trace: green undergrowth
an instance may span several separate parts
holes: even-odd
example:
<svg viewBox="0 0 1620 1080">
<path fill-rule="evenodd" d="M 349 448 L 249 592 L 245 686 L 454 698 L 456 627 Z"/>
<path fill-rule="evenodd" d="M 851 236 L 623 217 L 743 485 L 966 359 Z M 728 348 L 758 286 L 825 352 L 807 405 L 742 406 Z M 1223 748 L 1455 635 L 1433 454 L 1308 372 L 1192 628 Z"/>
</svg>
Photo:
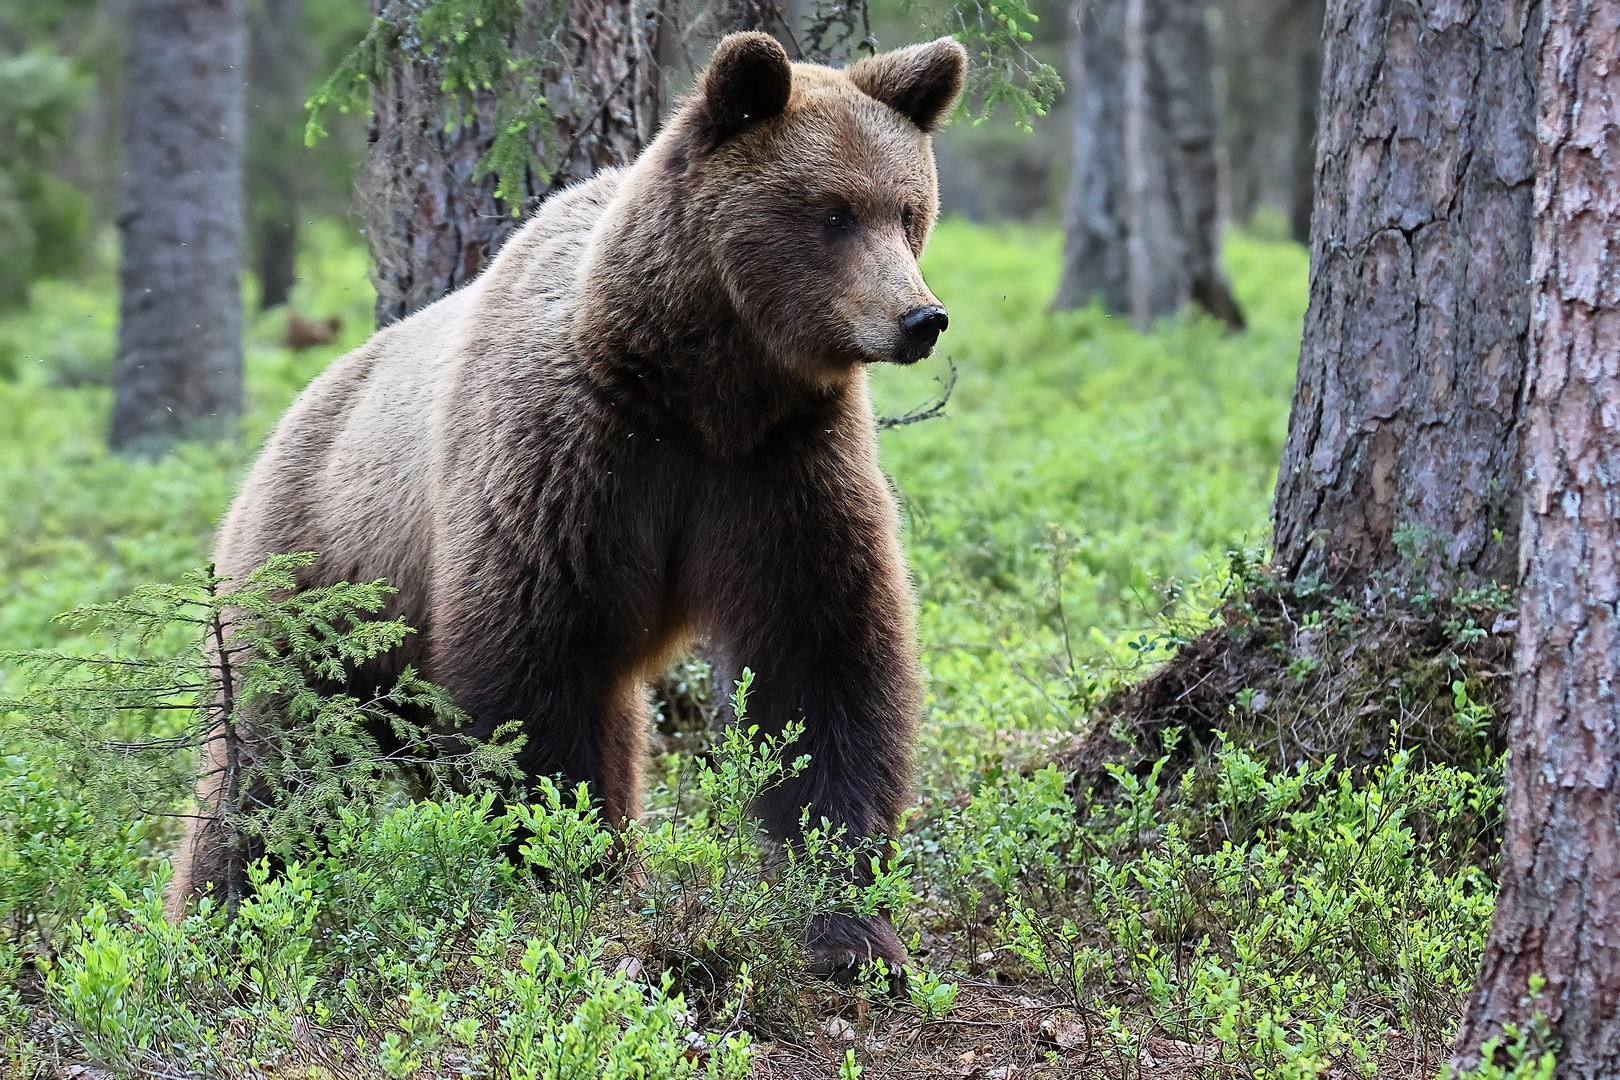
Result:
<svg viewBox="0 0 1620 1080">
<path fill-rule="evenodd" d="M 109 733 L 80 732 L 82 754 L 14 734 L 0 741 L 0 1059 L 7 1076 L 43 1076 L 56 1060 L 93 1061 L 125 1075 L 398 1076 L 968 1075 L 992 1053 L 1021 1075 L 1139 1077 L 1179 1054 L 1185 1076 L 1434 1075 L 1489 923 L 1499 783 L 1504 598 L 1488 592 L 1419 595 L 1389 587 L 1354 603 L 1270 580 L 1260 549 L 1288 412 L 1308 268 L 1301 248 L 1235 235 L 1226 262 L 1250 328 L 1239 335 L 1193 312 L 1141 333 L 1097 310 L 1050 312 L 1061 238 L 1054 230 L 945 221 L 924 268 L 952 316 L 936 360 L 873 372 L 879 412 L 898 417 L 934 399 L 951 362 L 960 376 L 942 417 L 886 430 L 882 455 L 901 497 L 929 690 L 918 746 L 919 799 L 876 891 L 844 886 L 839 843 L 792 867 L 760 840 L 746 814 L 750 793 L 800 765 L 790 752 L 706 733 L 727 695 L 700 660 L 674 670 L 661 691 L 675 734 L 651 763 L 647 816 L 629 835 L 609 832 L 575 793 L 548 787 L 500 805 L 475 792 L 410 802 L 407 783 L 375 786 L 312 845 L 288 846 L 231 918 L 215 903 L 172 925 L 158 915 L 185 784 L 140 808 L 96 795 L 95 754 L 120 754 Z M 251 319 L 244 439 L 137 462 L 105 452 L 115 294 L 111 271 L 36 286 L 32 309 L 0 318 L 0 348 L 17 361 L 0 388 L 0 649 L 111 655 L 106 636 L 53 614 L 183 576 L 206 561 L 211 532 L 253 450 L 300 387 L 370 325 L 364 251 L 350 227 L 308 228 L 293 305 L 306 317 L 342 316 L 340 340 L 302 353 L 281 346 L 281 311 Z M 816 912 L 891 908 L 917 963 L 903 991 L 809 976 L 797 940 Z M 1505 1043 L 1506 1075 L 1531 1075 L 1542 1046 L 1533 1032 Z M 1242 682 L 1178 680 L 1217 653 L 1245 665 Z M 16 663 L 0 663 L 0 698 L 39 689 Z"/>
<path fill-rule="evenodd" d="M 276 310 L 251 318 L 246 343 L 246 417 L 242 442 L 212 446 L 186 443 L 155 463 L 111 454 L 105 446 L 111 399 L 109 384 L 116 331 L 117 290 L 112 252 L 104 250 L 93 273 L 81 280 L 37 282 L 30 309 L 0 318 L 0 353 L 16 356 L 16 374 L 0 381 L 0 507 L 0 649 L 46 646 L 69 632 L 51 616 L 85 603 L 111 600 L 145 582 L 174 580 L 207 558 L 213 529 L 253 451 L 298 390 L 339 353 L 364 339 L 372 320 L 366 256 L 355 235 L 324 221 L 306 230 L 292 306 L 306 315 L 341 316 L 344 328 L 336 343 L 299 353 L 280 346 L 284 313 Z"/>
<path fill-rule="evenodd" d="M 4 893 L 10 955 L 27 948 L 49 1022 L 5 1036 L 24 1075 L 68 1046 L 127 1075 L 329 1074 L 603 1078 L 743 1077 L 755 1034 L 806 1026 L 802 941 L 813 917 L 831 912 L 863 916 L 909 904 L 908 869 L 877 869 L 871 886 L 853 886 L 855 862 L 873 851 L 812 825 L 801 848 L 770 855 L 748 810 L 760 793 L 803 770 L 806 760 L 784 755 L 797 732 L 757 741 L 746 723 L 747 673 L 732 698 L 737 722 L 701 763 L 687 758 L 666 812 L 619 831 L 605 826 L 585 787 L 566 792 L 546 780 L 497 811 L 493 789 L 410 801 L 377 780 L 390 761 L 365 734 L 370 703 L 311 693 L 298 669 L 373 653 L 401 636 L 400 624 L 351 618 L 379 606 L 354 586 L 272 597 L 288 567 L 276 563 L 227 599 L 264 609 L 254 617 L 282 640 L 311 639 L 287 654 L 238 643 L 244 716 L 265 700 L 305 701 L 331 755 L 310 742 L 255 757 L 243 787 L 276 778 L 262 804 L 215 814 L 223 835 L 240 833 L 246 816 L 269 855 L 247 865 L 241 894 L 207 895 L 179 919 L 165 920 L 166 859 L 135 883 L 115 874 L 93 899 L 58 895 L 35 875 L 27 896 L 15 884 Z M 162 751 L 196 746 L 219 725 L 212 686 L 161 684 L 161 671 L 201 669 L 137 644 L 115 660 L 77 666 L 87 677 L 15 706 L 31 727 L 19 739 L 39 756 L 104 765 L 72 788 L 89 811 L 71 831 L 101 850 L 120 849 L 119 819 L 183 811 L 189 780 L 138 767 Z M 129 603 L 84 614 L 140 635 L 172 589 L 144 590 Z M 77 721 L 109 709 L 123 713 L 116 747 Z M 175 621 L 190 622 L 201 581 L 180 585 Z M 446 763 L 418 746 L 400 780 Z M 24 806 L 10 823 L 19 835 L 40 824 Z M 138 766 L 128 781 L 115 766 L 132 755 Z M 415 682 L 408 691 L 419 699 L 434 691 Z"/>
<path fill-rule="evenodd" d="M 1166 757 L 1140 777 L 1117 765 L 1109 778 L 1121 790 L 1101 799 L 1090 787 L 1075 793 L 1058 767 L 987 780 L 965 805 L 932 819 L 913 843 L 937 940 L 1005 979 L 1044 984 L 1077 1012 L 1089 1048 L 1105 1074 L 1130 1075 L 1149 1037 L 1171 1038 L 1196 1049 L 1198 1062 L 1241 1075 L 1276 1077 L 1413 1075 L 1432 1070 L 1444 1060 L 1460 997 L 1471 984 L 1490 919 L 1494 888 L 1490 875 L 1469 861 L 1473 825 L 1501 801 L 1499 774 L 1417 764 L 1412 751 L 1395 751 L 1360 784 L 1331 760 L 1317 768 L 1275 771 L 1241 747 L 1222 741 L 1205 765 L 1168 788 L 1161 784 Z M 1424 1069 L 1390 1068 L 1401 1050 Z"/>
<path fill-rule="evenodd" d="M 1 735 L 32 760 L 56 762 L 51 786 L 76 812 L 63 822 L 41 789 L 6 806 L 9 843 L 1 847 L 7 957 L 27 953 L 47 1019 L 28 1039 L 20 1028 L 6 1036 L 23 1072 L 68 1047 L 127 1074 L 215 1075 L 250 1068 L 335 1069 L 358 1074 L 547 1077 L 734 1077 L 748 1072 L 751 1039 L 813 1024 L 802 943 L 815 917 L 869 917 L 910 906 L 909 865 L 884 865 L 880 845 L 806 820 L 802 845 L 771 851 L 749 811 L 763 792 L 803 771 L 809 759 L 788 754 L 799 730 L 763 739 L 747 723 L 748 671 L 731 696 L 732 726 L 704 757 L 675 763 L 654 795 L 655 812 L 622 830 L 608 829 L 584 786 L 565 792 L 546 779 L 527 791 L 510 787 L 511 741 L 469 746 L 453 736 L 461 718 L 441 692 L 405 671 L 395 686 L 363 699 L 329 688 L 351 666 L 398 646 L 410 628 L 374 617 L 391 591 L 377 583 L 296 591 L 292 574 L 314 556 L 278 556 L 238 584 L 204 571 L 63 617 L 112 641 L 113 651 L 38 650 L 8 656 L 35 684 L 25 699 L 0 703 Z M 229 859 L 221 882 L 180 918 L 164 921 L 169 862 L 142 851 L 150 831 L 125 829 L 189 813 L 206 815 Z M 283 734 L 226 762 L 219 802 L 187 809 L 195 771 L 183 766 L 212 741 L 233 748 L 269 709 L 294 720 Z M 52 850 L 117 854 L 93 897 L 57 886 L 76 874 Z M 434 730 L 406 721 L 408 715 L 432 716 Z M 938 980 L 918 974 L 917 986 L 939 992 Z"/>
<path fill-rule="evenodd" d="M 1161 756 L 1145 770 L 1108 762 L 1093 785 L 1058 767 L 988 772 L 959 798 L 914 820 L 890 859 L 808 822 L 804 848 L 772 850 L 748 812 L 758 795 L 806 766 L 792 739 L 758 740 L 746 724 L 749 672 L 732 695 L 733 725 L 700 756 L 666 754 L 644 820 L 620 832 L 605 827 L 587 794 L 542 783 L 497 814 L 494 791 L 407 801 L 401 788 L 351 778 L 374 759 L 358 738 L 366 703 L 310 697 L 294 665 L 242 656 L 244 712 L 260 697 L 307 701 L 341 754 L 300 764 L 300 785 L 328 800 L 316 820 L 289 788 L 259 812 L 268 823 L 322 821 L 317 832 L 258 828 L 276 862 L 254 862 L 241 900 L 206 898 L 180 922 L 162 918 L 168 864 L 124 823 L 183 810 L 189 776 L 148 764 L 209 737 L 218 694 L 194 661 L 216 624 L 204 614 L 227 603 L 263 610 L 253 640 L 287 642 L 310 668 L 394 646 L 406 630 L 363 618 L 382 604 L 375 587 L 288 594 L 276 562 L 264 580 L 217 599 L 205 575 L 69 618 L 123 629 L 124 651 L 77 660 L 35 654 L 32 671 L 79 673 L 13 706 L 11 735 L 35 761 L 60 762 L 50 789 L 9 803 L 4 861 L 7 966 L 25 952 L 41 1017 L 8 1038 L 22 1076 L 66 1051 L 133 1075 L 320 1074 L 611 1077 L 745 1076 L 754 1066 L 754 1040 L 800 1041 L 830 1016 L 865 1038 L 845 1051 L 849 1066 L 902 1068 L 956 1010 L 963 980 L 991 978 L 1040 994 L 1054 1049 L 1041 1062 L 1103 1076 L 1134 1076 L 1146 1047 L 1175 1045 L 1207 1067 L 1259 1077 L 1424 1075 L 1437 1069 L 1488 929 L 1494 886 L 1476 851 L 1502 800 L 1499 763 L 1440 764 L 1395 744 L 1375 767 L 1341 768 L 1334 759 L 1280 770 L 1217 730 L 1213 749 L 1168 781 L 1186 732 L 1160 729 Z M 843 987 L 810 978 L 799 943 L 814 918 L 832 912 L 863 916 L 894 911 L 918 961 L 896 994 L 874 979 Z M 67 859 L 85 851 L 116 853 L 87 892 Z M 874 884 L 850 885 L 857 862 L 870 863 Z M 0 1006 L 28 1013 L 15 991 Z"/>
<path fill-rule="evenodd" d="M 983 768 L 966 796 L 923 812 L 912 827 L 930 959 L 1021 984 L 1043 981 L 1074 1008 L 1078 1029 L 1108 1075 L 1132 1075 L 1151 1045 L 1182 1047 L 1181 1057 L 1201 1067 L 1261 1077 L 1438 1075 L 1489 929 L 1501 825 L 1512 596 L 1499 586 L 1434 593 L 1375 574 L 1353 601 L 1316 581 L 1281 581 L 1251 550 L 1233 549 L 1209 627 L 1194 613 L 1161 617 L 1147 641 L 1172 658 L 1104 698 L 1046 767 Z M 1503 1051 L 1512 1066 L 1487 1075 L 1538 1076 L 1546 1040 L 1524 1036 Z"/>
</svg>

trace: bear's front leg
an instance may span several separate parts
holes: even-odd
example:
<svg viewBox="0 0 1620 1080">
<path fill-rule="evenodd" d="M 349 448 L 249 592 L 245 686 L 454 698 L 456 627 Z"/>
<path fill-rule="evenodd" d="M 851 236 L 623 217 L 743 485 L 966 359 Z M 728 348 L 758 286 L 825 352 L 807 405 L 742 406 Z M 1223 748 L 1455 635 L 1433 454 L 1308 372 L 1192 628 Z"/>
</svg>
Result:
<svg viewBox="0 0 1620 1080">
<path fill-rule="evenodd" d="M 801 816 L 807 806 L 809 822 L 844 828 L 851 842 L 894 837 L 911 796 L 914 729 L 921 699 L 909 578 L 899 544 L 897 514 L 874 463 L 868 476 L 844 477 L 840 488 L 815 484 L 810 490 L 839 494 L 836 498 L 804 500 L 805 487 L 781 484 L 751 488 L 752 497 L 729 500 L 736 513 L 718 534 L 732 541 L 715 551 L 698 588 L 717 602 L 710 613 L 711 629 L 729 656 L 754 672 L 746 722 L 774 735 L 798 720 L 805 728 L 785 756 L 809 755 L 808 768 L 764 795 L 758 809 L 772 837 L 791 845 L 802 841 Z M 829 914 L 817 919 L 806 940 L 816 969 L 832 975 L 878 958 L 899 966 L 909 959 L 888 919 Z M 863 883 L 873 878 L 869 858 L 854 871 Z"/>
<path fill-rule="evenodd" d="M 663 531 L 651 526 L 639 499 L 622 506 L 534 510 L 535 535 L 512 535 L 490 518 L 490 510 L 474 500 L 458 508 L 442 528 L 448 539 L 439 550 L 440 569 L 426 607 L 432 612 L 423 675 L 445 688 L 473 721 L 466 734 L 486 740 L 503 724 L 518 723 L 524 741 L 514 760 L 523 784 L 531 786 L 543 778 L 558 780 L 566 790 L 581 782 L 588 784 L 606 823 L 617 830 L 639 816 L 649 714 L 643 673 L 657 662 L 674 632 L 664 610 L 668 587 L 661 562 Z M 571 515 L 569 529 L 555 522 Z"/>
</svg>

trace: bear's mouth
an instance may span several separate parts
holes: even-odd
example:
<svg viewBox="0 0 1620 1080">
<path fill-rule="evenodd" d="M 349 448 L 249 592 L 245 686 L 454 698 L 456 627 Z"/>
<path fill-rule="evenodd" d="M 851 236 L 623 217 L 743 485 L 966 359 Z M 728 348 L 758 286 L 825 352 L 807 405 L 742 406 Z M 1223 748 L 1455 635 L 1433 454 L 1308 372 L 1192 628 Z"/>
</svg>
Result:
<svg viewBox="0 0 1620 1080">
<path fill-rule="evenodd" d="M 921 342 L 914 342 L 903 339 L 895 347 L 888 357 L 879 359 L 885 362 L 890 362 L 905 366 L 909 366 L 929 357 L 933 352 L 935 345 L 935 341 Z"/>
</svg>

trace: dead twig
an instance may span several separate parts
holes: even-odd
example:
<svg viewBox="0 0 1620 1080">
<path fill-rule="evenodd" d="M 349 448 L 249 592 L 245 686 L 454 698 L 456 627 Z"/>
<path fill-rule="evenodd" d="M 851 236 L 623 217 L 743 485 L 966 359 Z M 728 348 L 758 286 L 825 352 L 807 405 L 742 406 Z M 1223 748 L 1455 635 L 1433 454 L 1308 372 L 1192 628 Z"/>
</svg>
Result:
<svg viewBox="0 0 1620 1080">
<path fill-rule="evenodd" d="M 876 431 L 881 432 L 896 427 L 921 422 L 941 416 L 944 412 L 957 382 L 958 370 L 953 360 L 948 358 L 949 374 L 947 379 L 941 381 L 942 389 L 941 396 L 933 402 L 925 406 L 920 406 L 899 417 L 878 417 L 876 421 Z"/>
</svg>

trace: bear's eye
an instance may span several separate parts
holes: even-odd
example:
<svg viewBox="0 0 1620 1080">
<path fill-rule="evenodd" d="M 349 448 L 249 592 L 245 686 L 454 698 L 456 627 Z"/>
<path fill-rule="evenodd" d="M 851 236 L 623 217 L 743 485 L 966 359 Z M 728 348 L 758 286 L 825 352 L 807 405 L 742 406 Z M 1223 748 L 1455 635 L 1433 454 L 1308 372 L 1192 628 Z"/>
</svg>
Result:
<svg viewBox="0 0 1620 1080">
<path fill-rule="evenodd" d="M 830 231 L 839 231 L 847 229 L 854 224 L 851 214 L 839 211 L 829 211 L 823 217 L 823 226 Z"/>
<path fill-rule="evenodd" d="M 915 214 L 912 208 L 907 207 L 902 210 L 902 226 L 904 231 L 908 234 L 912 232 L 915 220 Z"/>
</svg>

